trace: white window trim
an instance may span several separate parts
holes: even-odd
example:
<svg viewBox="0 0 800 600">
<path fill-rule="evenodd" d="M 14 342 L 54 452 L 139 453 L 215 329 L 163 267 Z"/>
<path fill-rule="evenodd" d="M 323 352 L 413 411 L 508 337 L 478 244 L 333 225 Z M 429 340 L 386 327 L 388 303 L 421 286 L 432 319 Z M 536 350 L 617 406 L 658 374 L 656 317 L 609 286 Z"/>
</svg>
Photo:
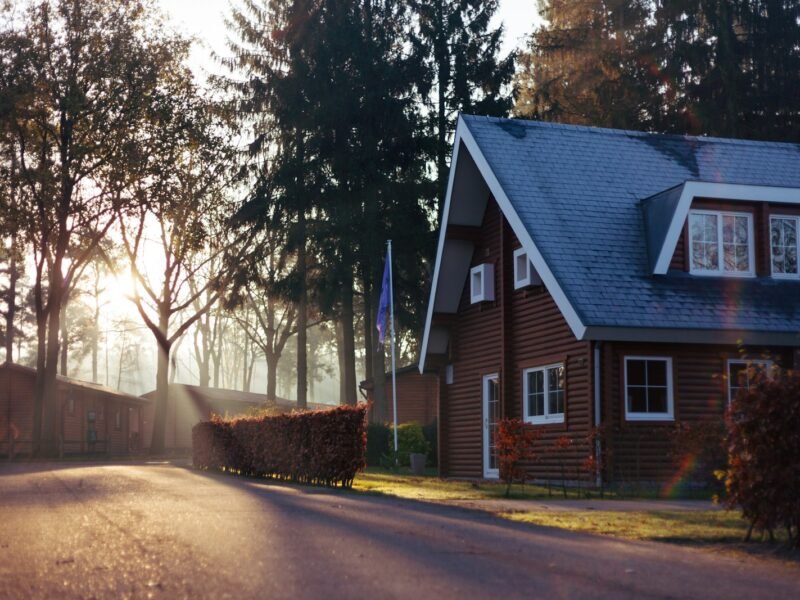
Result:
<svg viewBox="0 0 800 600">
<path fill-rule="evenodd" d="M 470 298 L 472 304 L 494 300 L 494 265 L 491 263 L 484 263 L 471 268 L 470 271 Z M 475 275 L 480 275 L 480 289 L 476 290 L 474 283 Z"/>
<path fill-rule="evenodd" d="M 624 377 L 623 398 L 626 421 L 674 421 L 674 391 L 672 369 L 672 358 L 664 356 L 632 356 L 624 356 Z M 665 361 L 667 365 L 667 412 L 663 413 L 635 412 L 629 411 L 627 389 L 628 391 L 628 360 L 661 361 Z"/>
<path fill-rule="evenodd" d="M 772 214 L 770 217 L 768 236 L 768 240 L 770 251 L 770 269 L 771 277 L 778 279 L 786 279 L 795 280 L 800 279 L 800 265 L 797 274 L 785 273 L 775 273 L 773 269 L 773 252 L 771 232 L 772 232 L 772 221 L 776 219 L 790 219 L 795 221 L 796 230 L 798 258 L 800 258 L 800 230 L 796 229 L 800 226 L 800 216 L 796 215 Z"/>
<path fill-rule="evenodd" d="M 730 369 L 731 365 L 741 364 L 749 366 L 755 364 L 762 365 L 766 371 L 769 377 L 771 377 L 771 372 L 774 364 L 772 360 L 766 359 L 728 359 L 726 365 L 727 395 L 728 404 L 732 403 L 731 390 L 731 374 Z"/>
<path fill-rule="evenodd" d="M 557 424 L 564 423 L 567 404 L 566 384 L 564 390 L 564 412 L 552 414 L 549 413 L 549 380 L 548 370 L 554 368 L 565 368 L 564 362 L 551 364 L 524 369 L 522 373 L 523 381 L 523 406 L 524 422 L 534 424 Z M 532 372 L 537 372 L 541 370 L 544 374 L 543 382 L 544 390 L 544 406 L 545 414 L 541 416 L 533 416 L 528 414 L 528 374 Z M 565 371 L 565 385 L 566 383 L 566 369 Z"/>
<path fill-rule="evenodd" d="M 690 273 L 694 275 L 717 277 L 755 277 L 755 245 L 753 219 L 752 213 L 736 211 L 694 209 L 689 211 L 687 219 L 688 229 L 689 257 Z M 750 268 L 747 272 L 729 271 L 724 270 L 724 259 L 722 221 L 722 216 L 746 217 L 748 222 L 748 263 Z M 710 215 L 717 216 L 717 224 L 718 270 L 694 269 L 693 252 L 694 248 L 691 233 L 691 219 L 692 215 Z"/>
<path fill-rule="evenodd" d="M 514 289 L 520 289 L 531 285 L 532 280 L 531 275 L 532 265 L 524 248 L 519 248 L 513 252 L 514 276 Z M 524 257 L 524 261 L 526 265 L 526 271 L 524 274 L 520 274 L 518 267 L 520 257 Z"/>
</svg>

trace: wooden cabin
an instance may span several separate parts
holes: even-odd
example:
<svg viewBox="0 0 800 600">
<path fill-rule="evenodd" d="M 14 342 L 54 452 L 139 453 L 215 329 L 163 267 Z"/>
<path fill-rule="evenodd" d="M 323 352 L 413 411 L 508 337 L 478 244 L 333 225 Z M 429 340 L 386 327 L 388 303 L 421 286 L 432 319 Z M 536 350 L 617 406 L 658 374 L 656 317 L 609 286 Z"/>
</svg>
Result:
<svg viewBox="0 0 800 600">
<path fill-rule="evenodd" d="M 142 435 L 144 414 L 148 401 L 142 398 L 124 393 L 108 387 L 58 375 L 59 413 L 59 446 L 61 455 L 96 455 L 117 456 L 139 453 L 142 449 Z M 0 456 L 31 456 L 33 448 L 34 393 L 36 373 L 34 369 L 15 364 L 5 363 L 0 366 Z"/>
<path fill-rule="evenodd" d="M 516 120 L 462 116 L 458 124 L 418 367 L 439 370 L 439 457 L 443 476 L 493 479 L 499 475 L 495 445 L 498 418 L 519 417 L 540 431 L 536 460 L 526 466 L 530 479 L 569 479 L 664 482 L 687 476 L 671 455 L 675 426 L 722 420 L 730 398 L 747 383 L 747 367 L 800 368 L 800 234 L 800 145 L 653 134 Z M 603 462 L 600 473 L 584 468 L 589 457 Z M 590 436 L 601 425 L 605 439 L 598 445 Z"/>
<path fill-rule="evenodd" d="M 192 449 L 192 428 L 199 422 L 210 419 L 213 414 L 230 417 L 249 414 L 269 406 L 266 394 L 262 394 L 228 389 L 203 387 L 196 385 L 174 383 L 169 385 L 168 391 L 169 395 L 165 436 L 165 448 L 174 451 L 182 451 Z M 149 448 L 152 437 L 152 425 L 155 412 L 156 391 L 152 390 L 142 396 L 149 400 L 144 421 L 144 435 L 145 445 Z M 278 398 L 273 406 L 276 410 L 288 412 L 296 408 L 296 401 Z M 328 405 L 309 403 L 308 408 L 312 410 L 331 407 Z"/>
<path fill-rule="evenodd" d="M 436 419 L 438 412 L 439 378 L 436 369 L 431 369 L 421 374 L 415 364 L 410 366 L 398 369 L 396 375 L 398 424 L 416 422 L 422 425 L 428 425 Z M 391 371 L 385 374 L 386 421 L 390 423 L 394 421 L 394 408 L 392 384 L 392 376 Z M 369 414 L 370 420 L 374 420 L 374 407 L 375 395 L 373 378 L 360 382 L 359 387 L 371 406 Z"/>
</svg>

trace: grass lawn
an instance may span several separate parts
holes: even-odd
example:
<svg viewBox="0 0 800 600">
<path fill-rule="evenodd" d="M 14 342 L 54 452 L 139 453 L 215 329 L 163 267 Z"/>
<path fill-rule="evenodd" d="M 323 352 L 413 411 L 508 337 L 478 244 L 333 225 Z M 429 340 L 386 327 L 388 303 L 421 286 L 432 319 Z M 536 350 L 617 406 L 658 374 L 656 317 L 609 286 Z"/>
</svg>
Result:
<svg viewBox="0 0 800 600">
<path fill-rule="evenodd" d="M 498 515 L 510 520 L 588 533 L 613 536 L 627 539 L 663 542 L 703 548 L 743 555 L 755 555 L 764 557 L 777 558 L 797 564 L 800 560 L 800 552 L 791 549 L 786 546 L 787 537 L 784 531 L 775 531 L 775 542 L 770 542 L 766 535 L 761 536 L 755 532 L 750 543 L 743 542 L 748 526 L 737 511 L 638 511 L 620 512 L 610 511 L 506 512 Z"/>
<path fill-rule="evenodd" d="M 511 520 L 561 528 L 576 531 L 615 536 L 630 539 L 659 541 L 679 543 L 729 543 L 742 541 L 747 531 L 747 523 L 739 517 L 739 513 L 717 510 L 702 511 L 570 511 L 512 512 L 504 513 L 500 515 Z"/>
<path fill-rule="evenodd" d="M 377 468 L 370 468 L 357 475 L 353 485 L 354 491 L 388 495 L 402 498 L 435 501 L 495 499 L 505 497 L 505 484 L 492 482 L 476 482 L 440 479 L 433 474 L 421 477 L 412 475 L 402 470 L 398 472 Z M 543 499 L 548 497 L 547 488 L 538 486 L 525 486 L 524 494 L 520 486 L 515 485 L 512 491 L 511 498 Z M 561 494 L 560 489 L 556 493 Z"/>
<path fill-rule="evenodd" d="M 355 477 L 353 489 L 359 492 L 368 492 L 412 499 L 436 501 L 461 500 L 504 499 L 506 487 L 503 482 L 471 481 L 441 479 L 437 477 L 435 469 L 431 469 L 423 477 L 411 475 L 407 468 L 396 471 L 374 467 L 370 467 Z M 564 497 L 560 485 L 554 483 L 550 490 L 544 485 L 525 485 L 513 484 L 509 499 L 559 500 Z M 654 499 L 660 496 L 653 489 L 622 493 L 607 490 L 603 496 L 607 499 Z M 568 499 L 599 499 L 599 491 L 577 488 L 567 488 Z M 711 492 L 692 492 L 682 495 L 683 498 L 710 499 Z"/>
<path fill-rule="evenodd" d="M 538 511 L 517 510 L 495 513 L 500 517 L 515 521 L 588 533 L 631 539 L 664 542 L 699 547 L 732 553 L 776 557 L 796 563 L 800 560 L 800 553 L 785 549 L 786 534 L 780 530 L 775 532 L 776 542 L 772 543 L 754 533 L 752 544 L 743 542 L 748 524 L 735 512 L 719 510 L 679 511 L 651 511 L 635 510 L 623 511 L 598 510 Z M 500 482 L 479 482 L 439 479 L 433 471 L 421 477 L 408 474 L 407 470 L 393 471 L 375 468 L 370 468 L 356 476 L 352 490 L 361 493 L 371 493 L 424 501 L 445 502 L 452 500 L 484 500 L 505 499 L 505 485 Z M 554 487 L 551 494 L 545 486 L 526 485 L 523 491 L 520 485 L 512 487 L 511 499 L 526 499 L 556 502 L 563 498 L 561 488 Z M 634 506 L 637 500 L 658 498 L 656 494 L 651 491 L 632 498 L 630 494 L 605 493 L 608 499 L 628 499 Z M 586 498 L 584 491 L 568 490 L 569 499 Z M 708 494 L 693 493 L 686 496 L 696 498 L 709 498 Z M 592 490 L 591 495 L 596 501 L 600 496 Z"/>
</svg>

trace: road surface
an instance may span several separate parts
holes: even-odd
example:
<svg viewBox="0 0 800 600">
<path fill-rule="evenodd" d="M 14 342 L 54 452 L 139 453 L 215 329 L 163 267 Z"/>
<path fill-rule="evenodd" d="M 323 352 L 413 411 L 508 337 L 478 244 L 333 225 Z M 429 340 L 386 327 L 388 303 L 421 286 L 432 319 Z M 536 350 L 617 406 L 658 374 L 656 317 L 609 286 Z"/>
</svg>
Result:
<svg viewBox="0 0 800 600">
<path fill-rule="evenodd" d="M 508 522 L 479 511 L 319 489 L 279 485 L 218 474 L 201 473 L 170 464 L 0 464 L 0 598 L 80 597 L 231 598 L 410 598 L 417 600 L 428 598 L 800 598 L 800 568 L 752 559 L 739 559 L 675 546 L 623 541 Z"/>
</svg>

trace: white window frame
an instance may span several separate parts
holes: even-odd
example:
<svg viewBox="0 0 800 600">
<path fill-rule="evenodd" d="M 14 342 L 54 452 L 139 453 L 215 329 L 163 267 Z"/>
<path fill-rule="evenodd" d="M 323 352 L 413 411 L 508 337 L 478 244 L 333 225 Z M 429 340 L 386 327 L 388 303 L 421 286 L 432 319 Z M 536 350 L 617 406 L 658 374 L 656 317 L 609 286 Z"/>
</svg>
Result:
<svg viewBox="0 0 800 600">
<path fill-rule="evenodd" d="M 772 360 L 766 359 L 728 359 L 726 363 L 727 396 L 728 405 L 732 402 L 731 387 L 731 365 L 746 365 L 749 369 L 749 366 L 754 364 L 761 365 L 764 369 L 769 377 L 771 377 L 771 372 L 774 364 Z"/>
<path fill-rule="evenodd" d="M 689 211 L 687 219 L 688 228 L 689 257 L 690 273 L 696 275 L 722 277 L 755 277 L 755 245 L 753 219 L 753 214 L 748 212 L 717 210 L 708 210 L 694 209 Z M 724 266 L 723 229 L 723 220 L 724 216 L 735 217 L 746 217 L 748 222 L 748 258 L 749 270 L 745 272 L 733 271 L 725 271 Z M 717 217 L 717 239 L 718 269 L 695 269 L 693 257 L 694 247 L 691 229 L 691 219 L 693 215 L 711 215 Z"/>
<path fill-rule="evenodd" d="M 447 364 L 445 367 L 445 385 L 452 385 L 454 381 L 454 368 L 453 364 Z"/>
<path fill-rule="evenodd" d="M 532 265 L 524 248 L 519 248 L 513 252 L 514 276 L 514 289 L 520 289 L 531 285 L 532 281 L 531 273 L 532 269 Z M 525 271 L 520 273 L 520 262 L 523 262 L 525 266 Z"/>
<path fill-rule="evenodd" d="M 626 421 L 674 421 L 674 390 L 672 368 L 672 358 L 664 356 L 638 356 L 630 355 L 624 357 L 624 375 L 623 398 Z M 667 372 L 667 413 L 640 412 L 634 412 L 629 410 L 628 394 L 628 362 L 632 360 L 639 361 L 659 361 L 666 362 Z"/>
<path fill-rule="evenodd" d="M 778 279 L 800 279 L 800 228 L 800 216 L 796 215 L 772 214 L 770 216 L 768 236 L 768 240 L 770 251 L 770 272 L 772 277 Z M 795 221 L 796 233 L 796 239 L 798 262 L 798 273 L 794 274 L 790 273 L 777 273 L 774 271 L 772 238 L 771 234 L 772 230 L 772 221 L 778 219 L 786 220 L 790 219 Z"/>
<path fill-rule="evenodd" d="M 471 268 L 470 273 L 470 298 L 472 304 L 495 300 L 494 289 L 494 265 L 491 263 L 484 263 Z M 480 282 L 476 285 L 476 281 Z"/>
<path fill-rule="evenodd" d="M 524 422 L 534 424 L 557 424 L 564 423 L 567 405 L 566 382 L 566 371 L 564 362 L 551 364 L 524 369 L 522 373 L 523 380 L 522 384 L 523 394 L 523 406 Z M 555 368 L 564 368 L 565 386 L 563 390 L 564 395 L 563 412 L 551 414 L 549 412 L 549 370 Z M 544 407 L 544 415 L 539 415 L 535 416 L 528 413 L 529 406 L 528 399 L 528 373 L 543 371 Z"/>
</svg>

